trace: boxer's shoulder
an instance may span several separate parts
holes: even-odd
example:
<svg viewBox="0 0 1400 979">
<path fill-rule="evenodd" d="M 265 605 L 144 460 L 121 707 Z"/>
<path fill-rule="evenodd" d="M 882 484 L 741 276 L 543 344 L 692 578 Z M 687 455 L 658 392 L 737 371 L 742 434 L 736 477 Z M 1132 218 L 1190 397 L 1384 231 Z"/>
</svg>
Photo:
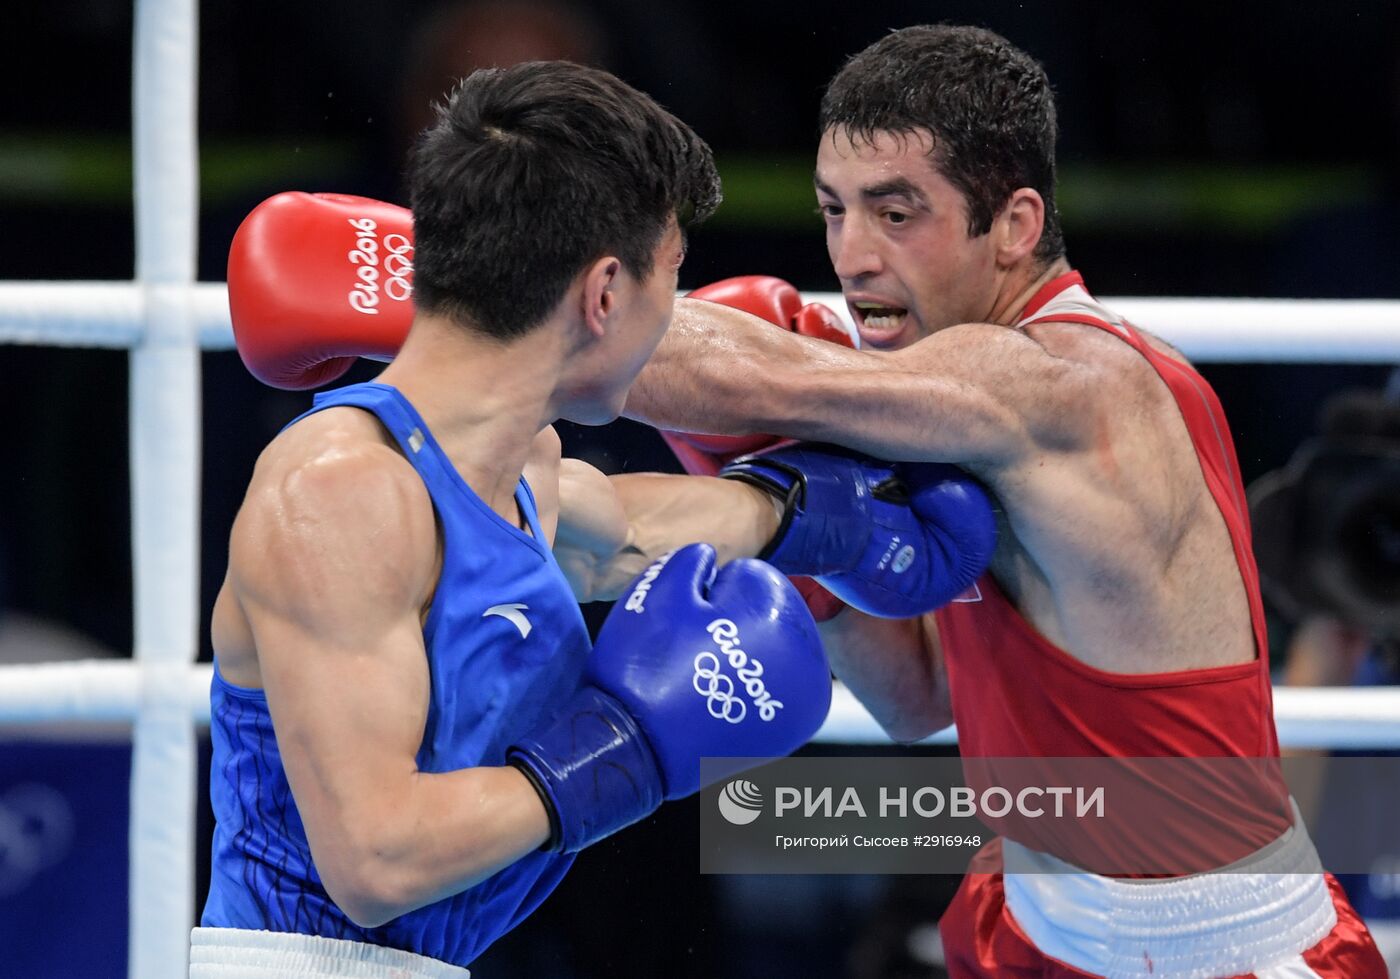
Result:
<svg viewBox="0 0 1400 979">
<path fill-rule="evenodd" d="M 562 441 L 553 426 L 546 426 L 533 440 L 522 474 L 534 497 L 538 519 L 543 533 L 548 543 L 552 545 L 555 538 L 559 517 L 562 455 Z"/>
<path fill-rule="evenodd" d="M 1043 348 L 1049 355 L 1069 362 L 1081 364 L 1107 379 L 1120 379 L 1131 384 L 1148 375 L 1141 373 L 1140 368 L 1151 370 L 1142 356 L 1124 341 L 1124 334 L 1083 322 L 1050 319 L 1027 324 L 1020 330 Z"/>
<path fill-rule="evenodd" d="M 1157 425 L 1156 411 L 1177 412 L 1175 402 L 1154 366 L 1118 332 L 1079 322 L 1048 320 L 1027 325 L 1023 331 L 1052 357 L 1078 365 L 1089 381 L 1080 387 L 1085 400 L 1083 407 L 1098 405 L 1121 421 L 1137 420 L 1151 427 Z M 1151 347 L 1186 364 L 1185 359 L 1169 345 L 1141 331 L 1134 332 Z M 1093 412 L 1082 412 L 1080 417 L 1092 421 Z"/>
<path fill-rule="evenodd" d="M 531 471 L 546 475 L 552 474 L 557 476 L 562 456 L 562 440 L 553 425 L 547 425 L 533 438 L 526 461 L 527 476 Z"/>
<path fill-rule="evenodd" d="M 1040 344 L 1051 355 L 1120 373 L 1127 379 L 1140 383 L 1156 375 L 1154 369 L 1134 346 L 1132 341 L 1140 341 L 1154 352 L 1190 366 L 1188 358 L 1177 348 L 1156 334 L 1132 324 L 1103 320 L 1103 327 L 1077 320 L 1046 319 L 1026 324 L 1017 329 Z"/>
<path fill-rule="evenodd" d="M 272 584 L 317 568 L 329 571 L 366 564 L 387 568 L 410 583 L 430 577 L 437 536 L 433 505 L 423 481 L 370 415 L 358 410 L 329 409 L 291 426 L 269 444 L 257 461 L 248 492 L 234 524 L 229 556 L 235 582 Z"/>
<path fill-rule="evenodd" d="M 414 468 L 404 457 L 393 438 L 372 413 L 355 407 L 343 406 L 330 408 L 302 418 L 279 433 L 260 454 L 254 469 L 252 487 L 311 490 L 325 485 L 377 476 L 398 479 L 416 478 Z"/>
</svg>

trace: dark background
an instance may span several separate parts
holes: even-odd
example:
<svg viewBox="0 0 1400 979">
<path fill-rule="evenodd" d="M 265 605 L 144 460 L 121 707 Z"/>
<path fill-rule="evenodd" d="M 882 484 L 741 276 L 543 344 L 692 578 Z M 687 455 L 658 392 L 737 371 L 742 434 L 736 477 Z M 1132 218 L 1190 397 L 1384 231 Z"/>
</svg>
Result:
<svg viewBox="0 0 1400 979">
<path fill-rule="evenodd" d="M 565 8 L 520 2 L 499 16 L 520 24 L 542 13 L 559 51 L 602 64 L 667 104 L 715 146 L 729 202 L 692 240 L 682 286 L 750 272 L 780 275 L 811 291 L 835 289 L 809 190 L 820 89 L 845 58 L 895 26 L 942 20 L 993 27 L 1043 61 L 1059 95 L 1061 204 L 1070 257 L 1099 295 L 1400 297 L 1400 12 L 1394 2 L 1077 2 L 810 2 L 582 0 Z M 437 7 L 419 0 L 249 0 L 202 3 L 199 58 L 201 166 L 200 279 L 220 282 L 231 232 L 254 203 L 281 189 L 334 190 L 400 200 L 401 157 L 415 116 L 446 80 L 421 69 L 451 47 L 460 70 L 500 49 L 500 20 L 479 22 L 472 40 L 453 46 L 444 25 L 424 26 Z M 693 805 L 679 805 L 589 852 L 544 911 L 480 963 L 480 975 L 839 974 L 897 913 L 873 910 L 904 901 L 874 879 L 715 880 L 695 875 Z M 57 0 L 7 8 L 0 21 L 0 270 L 5 279 L 130 279 L 134 266 L 130 158 L 132 5 L 111 0 Z M 0 607 L 51 620 L 126 656 L 132 644 L 126 354 L 0 346 L 0 415 L 10 420 L 0 487 Z M 206 353 L 205 366 L 201 658 L 208 660 L 207 615 L 226 560 L 226 535 L 258 449 L 310 399 L 263 388 L 247 376 L 234 353 Z M 1346 386 L 1383 384 L 1387 366 L 1203 365 L 1231 419 L 1246 481 L 1286 461 L 1325 396 Z M 566 447 L 611 468 L 675 469 L 653 432 L 625 422 L 603 430 L 565 429 Z M 931 897 L 909 899 L 926 919 Z"/>
</svg>

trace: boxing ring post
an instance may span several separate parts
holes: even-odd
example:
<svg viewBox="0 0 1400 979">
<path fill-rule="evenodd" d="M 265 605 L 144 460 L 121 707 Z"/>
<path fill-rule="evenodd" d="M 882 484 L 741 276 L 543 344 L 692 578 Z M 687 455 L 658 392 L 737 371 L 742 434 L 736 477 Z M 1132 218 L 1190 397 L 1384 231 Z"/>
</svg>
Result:
<svg viewBox="0 0 1400 979">
<path fill-rule="evenodd" d="M 196 62 L 198 37 L 196 0 L 138 0 L 135 8 L 133 122 L 136 276 L 145 312 L 145 329 L 130 354 L 129 400 L 134 594 L 134 659 L 139 669 L 140 704 L 134 722 L 129 834 L 130 846 L 128 976 L 175 978 L 187 974 L 188 932 L 194 912 L 195 737 L 185 694 L 186 678 L 195 657 L 198 620 L 198 514 L 200 450 L 200 346 L 193 310 L 197 224 Z"/>
</svg>

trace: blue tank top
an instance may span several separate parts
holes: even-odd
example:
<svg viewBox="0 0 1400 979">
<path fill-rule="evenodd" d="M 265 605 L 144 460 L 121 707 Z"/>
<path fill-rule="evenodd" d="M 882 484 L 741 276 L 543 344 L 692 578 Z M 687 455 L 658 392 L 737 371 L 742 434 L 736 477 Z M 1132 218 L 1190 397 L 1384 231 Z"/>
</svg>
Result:
<svg viewBox="0 0 1400 979">
<path fill-rule="evenodd" d="M 459 476 L 412 405 L 393 387 L 368 382 L 317 395 L 310 413 L 336 406 L 355 406 L 374 413 L 426 483 L 444 535 L 443 567 L 423 632 L 430 670 L 430 702 L 417 764 L 425 773 L 504 764 L 506 748 L 533 728 L 552 719 L 576 689 L 590 642 L 579 607 L 542 534 L 533 495 L 522 477 L 514 497 L 531 530 L 528 535 L 493 512 Z M 470 889 L 372 928 L 359 928 L 332 902 L 322 885 L 287 781 L 263 690 L 235 687 L 217 673 L 217 656 L 211 692 L 211 798 L 216 819 L 210 889 L 201 922 L 205 926 L 296 932 L 398 948 L 463 966 L 534 910 L 554 888 L 572 863 L 572 856 L 533 852 Z"/>
</svg>

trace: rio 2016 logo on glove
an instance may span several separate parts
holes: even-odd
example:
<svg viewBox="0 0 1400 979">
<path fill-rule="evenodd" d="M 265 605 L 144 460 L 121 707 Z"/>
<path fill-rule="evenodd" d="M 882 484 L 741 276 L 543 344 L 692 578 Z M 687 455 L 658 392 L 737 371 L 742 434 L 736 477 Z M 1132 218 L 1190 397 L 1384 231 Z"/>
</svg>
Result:
<svg viewBox="0 0 1400 979">
<path fill-rule="evenodd" d="M 375 316 L 379 313 L 381 264 L 378 225 L 372 218 L 365 218 L 347 219 L 356 234 L 355 248 L 348 253 L 348 260 L 355 268 L 356 281 L 348 295 L 349 304 L 356 312 Z M 413 243 L 403 234 L 395 232 L 384 236 L 382 270 L 385 277 L 383 293 L 389 300 L 401 302 L 408 300 L 412 294 L 412 285 L 409 278 L 413 271 Z"/>
<path fill-rule="evenodd" d="M 771 697 L 762 678 L 763 664 L 741 648 L 737 625 L 729 619 L 716 619 L 707 625 L 706 630 L 735 671 L 763 721 L 772 721 L 783 704 Z M 693 689 L 707 700 L 707 709 L 712 716 L 736 725 L 747 716 L 747 705 L 741 696 L 736 695 L 734 681 L 722 672 L 720 655 L 707 650 L 697 654 L 694 660 Z"/>
</svg>

